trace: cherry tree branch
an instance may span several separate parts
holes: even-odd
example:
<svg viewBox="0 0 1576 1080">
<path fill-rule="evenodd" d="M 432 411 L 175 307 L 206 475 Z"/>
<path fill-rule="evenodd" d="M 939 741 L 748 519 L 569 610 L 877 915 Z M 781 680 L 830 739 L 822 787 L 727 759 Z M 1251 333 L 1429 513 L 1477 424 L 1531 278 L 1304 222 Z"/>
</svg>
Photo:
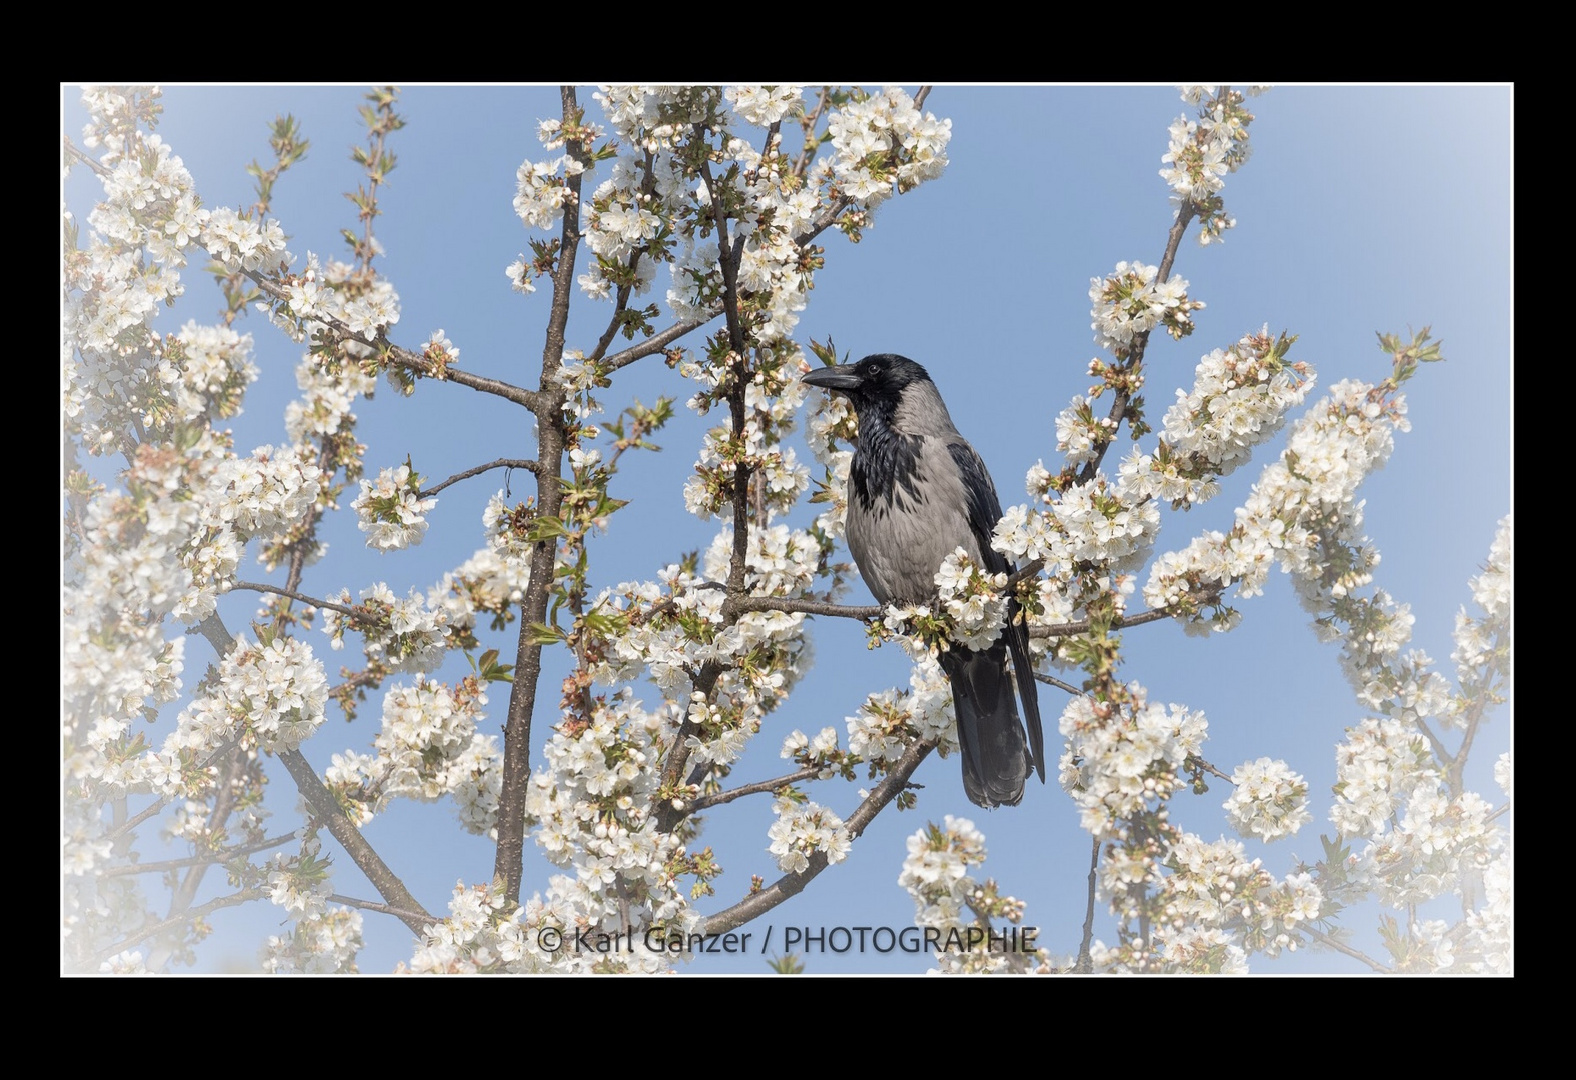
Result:
<svg viewBox="0 0 1576 1080">
<path fill-rule="evenodd" d="M 355 898 L 335 893 L 326 897 L 329 901 L 365 910 L 392 915 L 408 925 L 419 923 L 427 925 L 433 921 L 431 916 L 422 911 L 405 910 L 392 905 Z"/>
<path fill-rule="evenodd" d="M 1086 909 L 1080 944 L 1073 971 L 1080 974 L 1091 974 L 1093 970 L 1092 947 L 1098 885 L 1098 869 L 1100 850 L 1100 842 L 1098 838 L 1093 838 L 1091 844 L 1091 852 L 1086 891 Z"/>
<path fill-rule="evenodd" d="M 728 803 L 746 795 L 775 792 L 783 787 L 802 781 L 816 778 L 822 770 L 817 767 L 808 767 L 790 774 L 773 779 L 752 783 L 730 790 L 702 796 L 694 800 L 688 808 L 690 813 L 696 813 L 717 805 Z"/>
<path fill-rule="evenodd" d="M 494 876 L 502 881 L 506 899 L 518 902 L 522 885 L 526 797 L 530 779 L 531 738 L 535 703 L 542 670 L 542 648 L 531 628 L 544 622 L 554 575 L 557 539 L 536 540 L 531 553 L 529 581 L 522 601 L 515 667 L 504 732 L 504 754 L 497 820 L 498 835 Z M 580 237 L 579 220 L 583 171 L 576 170 L 565 177 L 567 192 L 561 218 L 559 256 L 553 271 L 552 300 L 540 367 L 540 392 L 525 397 L 537 421 L 537 513 L 544 518 L 559 517 L 563 499 L 562 468 L 565 440 L 562 406 L 566 392 L 556 383 L 564 352 Z M 562 120 L 565 131 L 578 131 L 582 116 L 573 86 L 560 88 Z M 584 140 L 577 135 L 565 138 L 565 152 L 582 165 L 590 164 Z"/>
<path fill-rule="evenodd" d="M 220 910 L 257 900 L 267 896 L 267 890 L 257 887 L 251 887 L 213 900 L 197 907 L 188 909 L 180 914 L 142 927 L 125 938 L 97 954 L 94 958 L 101 966 L 119 954 L 141 943 Z"/>
<path fill-rule="evenodd" d="M 366 614 L 347 606 L 302 594 L 292 589 L 275 586 L 267 583 L 236 581 L 232 586 L 232 590 L 246 590 L 279 595 L 324 610 L 331 610 L 352 618 L 364 618 Z"/>
<path fill-rule="evenodd" d="M 389 357 L 399 366 L 408 368 L 427 378 L 451 382 L 519 404 L 535 412 L 542 407 L 544 400 L 542 394 L 492 378 L 478 375 L 451 364 L 439 365 L 419 353 L 393 343 L 381 334 L 371 335 L 356 332 L 346 323 L 330 315 L 314 314 L 306 321 L 319 323 L 333 333 L 337 339 L 357 342 L 371 349 L 377 354 Z M 288 302 L 289 294 L 286 288 L 258 271 L 245 271 L 246 276 L 264 293 L 276 301 Z"/>
<path fill-rule="evenodd" d="M 157 873 L 197 866 L 208 866 L 227 863 L 235 859 L 289 843 L 297 839 L 296 832 L 292 832 L 194 857 L 105 867 L 96 873 L 105 878 L 118 876 Z"/>
<path fill-rule="evenodd" d="M 1385 974 L 1394 974 L 1393 968 L 1368 956 L 1364 953 L 1325 933 L 1309 925 L 1303 925 L 1298 928 L 1317 942 L 1362 963 L 1376 973 Z"/>
<path fill-rule="evenodd" d="M 420 489 L 420 494 L 424 496 L 434 494 L 453 484 L 498 468 L 519 469 L 534 473 L 538 467 L 538 462 L 528 459 L 501 458 L 491 462 L 458 472 L 434 485 Z"/>
<path fill-rule="evenodd" d="M 809 857 L 809 864 L 803 871 L 786 874 L 770 885 L 751 894 L 737 903 L 704 919 L 701 932 L 706 935 L 720 934 L 736 928 L 764 914 L 799 893 L 829 865 L 825 853 L 818 851 Z M 925 740 L 910 745 L 899 759 L 845 823 L 851 839 L 857 839 L 873 819 L 906 788 L 912 775 L 935 747 L 934 741 Z"/>
</svg>

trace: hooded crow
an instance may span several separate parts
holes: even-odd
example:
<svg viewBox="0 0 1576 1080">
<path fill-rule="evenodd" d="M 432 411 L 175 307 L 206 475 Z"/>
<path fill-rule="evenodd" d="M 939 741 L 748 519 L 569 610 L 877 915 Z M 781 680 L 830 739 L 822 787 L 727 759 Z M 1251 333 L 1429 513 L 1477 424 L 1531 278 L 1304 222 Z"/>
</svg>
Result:
<svg viewBox="0 0 1576 1080">
<path fill-rule="evenodd" d="M 996 490 L 980 456 L 956 429 L 932 380 L 922 366 L 902 356 L 877 353 L 852 364 L 827 367 L 804 376 L 803 382 L 847 396 L 858 416 L 858 444 L 851 463 L 845 529 L 849 548 L 867 585 L 879 603 L 905 605 L 933 602 L 936 595 L 935 577 L 944 559 L 959 546 L 988 573 L 1013 572 L 1012 564 L 991 546 L 992 531 L 1002 515 Z M 972 802 L 983 807 L 1018 804 L 1031 768 L 1045 780 L 1043 735 L 1026 631 L 1015 600 L 1009 600 L 1007 626 L 991 647 L 977 651 L 956 643 L 938 657 L 952 687 L 962 757 L 964 789 Z M 1021 695 L 1027 722 L 1027 740 L 1015 698 Z M 1009 652 L 1019 692 L 1008 673 Z"/>
</svg>

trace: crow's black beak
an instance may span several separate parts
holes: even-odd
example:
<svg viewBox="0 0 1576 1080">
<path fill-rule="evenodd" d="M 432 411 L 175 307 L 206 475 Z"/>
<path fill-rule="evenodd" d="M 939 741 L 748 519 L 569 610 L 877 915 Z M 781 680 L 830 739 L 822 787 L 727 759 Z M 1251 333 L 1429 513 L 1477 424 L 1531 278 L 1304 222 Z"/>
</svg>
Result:
<svg viewBox="0 0 1576 1080">
<path fill-rule="evenodd" d="M 838 365 L 821 368 L 803 376 L 802 381 L 807 384 L 831 390 L 852 391 L 859 389 L 862 385 L 862 380 L 855 370 L 855 365 Z"/>
</svg>

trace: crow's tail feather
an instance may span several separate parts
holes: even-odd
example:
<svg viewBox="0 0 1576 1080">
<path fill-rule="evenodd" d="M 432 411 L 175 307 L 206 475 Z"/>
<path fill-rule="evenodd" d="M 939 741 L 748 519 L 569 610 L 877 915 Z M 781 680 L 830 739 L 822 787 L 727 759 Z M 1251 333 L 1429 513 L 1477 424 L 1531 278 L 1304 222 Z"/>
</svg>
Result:
<svg viewBox="0 0 1576 1080">
<path fill-rule="evenodd" d="M 987 808 L 1020 803 L 1027 777 L 1037 764 L 1031 755 L 1020 719 L 1012 679 L 1007 672 L 1005 643 L 998 641 L 994 647 L 980 652 L 957 646 L 940 655 L 940 662 L 951 683 L 963 763 L 963 778 L 966 795 L 977 805 Z"/>
</svg>

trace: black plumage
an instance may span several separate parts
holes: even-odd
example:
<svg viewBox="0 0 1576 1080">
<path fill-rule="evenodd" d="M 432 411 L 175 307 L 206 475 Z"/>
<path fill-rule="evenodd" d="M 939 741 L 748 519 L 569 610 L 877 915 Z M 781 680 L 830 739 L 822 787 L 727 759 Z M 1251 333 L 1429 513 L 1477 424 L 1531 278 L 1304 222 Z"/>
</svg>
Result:
<svg viewBox="0 0 1576 1080">
<path fill-rule="evenodd" d="M 934 578 L 945 557 L 960 546 L 989 573 L 1013 572 L 1011 563 L 991 547 L 992 533 L 1001 516 L 999 499 L 981 457 L 957 431 L 927 371 L 914 361 L 893 354 L 876 354 L 853 364 L 822 368 L 804 377 L 804 382 L 847 396 L 857 413 L 860 437 L 850 469 L 846 524 L 848 545 L 868 587 L 879 603 L 906 605 L 933 602 L 936 592 Z M 1017 619 L 1018 605 L 1010 600 L 1005 632 L 989 648 L 977 651 L 956 643 L 939 657 L 952 686 L 967 797 L 982 807 L 1019 803 L 1031 767 L 1044 780 L 1043 735 L 1025 625 Z M 1028 732 L 1018 714 L 1017 696 L 1022 697 Z M 1018 691 L 1007 671 L 1009 653 Z"/>
</svg>

